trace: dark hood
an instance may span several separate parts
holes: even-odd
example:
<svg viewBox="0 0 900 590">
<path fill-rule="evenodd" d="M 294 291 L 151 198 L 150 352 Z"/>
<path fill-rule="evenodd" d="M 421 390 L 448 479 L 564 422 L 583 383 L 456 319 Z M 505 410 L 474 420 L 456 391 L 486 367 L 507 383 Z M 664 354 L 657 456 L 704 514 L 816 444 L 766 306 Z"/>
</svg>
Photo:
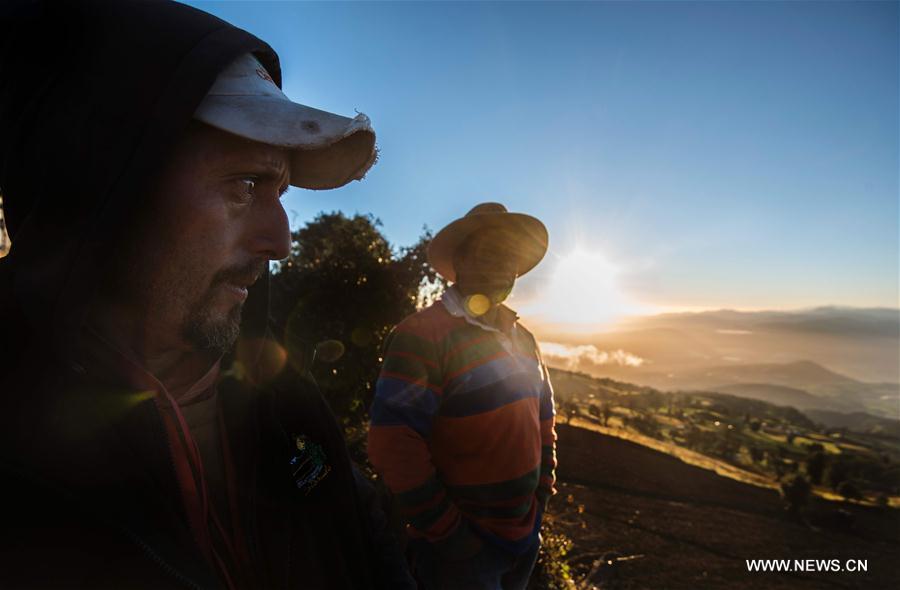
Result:
<svg viewBox="0 0 900 590">
<path fill-rule="evenodd" d="M 205 12 L 169 1 L 54 1 L 5 4 L 0 39 L 0 184 L 12 249 L 0 262 L 0 375 L 31 353 L 65 357 L 105 271 L 104 261 L 115 255 L 117 239 L 125 233 L 145 197 L 142 190 L 160 170 L 218 73 L 245 51 L 255 53 L 280 87 L 281 73 L 277 55 L 265 42 Z M 244 311 L 244 334 L 264 332 L 268 308 L 268 280 L 259 280 L 252 290 Z"/>
</svg>

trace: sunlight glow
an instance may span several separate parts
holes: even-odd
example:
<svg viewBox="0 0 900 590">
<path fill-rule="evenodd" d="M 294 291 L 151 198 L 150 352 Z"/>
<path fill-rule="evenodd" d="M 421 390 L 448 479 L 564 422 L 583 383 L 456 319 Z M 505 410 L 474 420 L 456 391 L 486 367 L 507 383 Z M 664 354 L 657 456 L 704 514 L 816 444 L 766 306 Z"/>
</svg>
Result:
<svg viewBox="0 0 900 590">
<path fill-rule="evenodd" d="M 537 297 L 522 306 L 522 310 L 542 323 L 563 325 L 572 331 L 592 331 L 612 324 L 626 316 L 646 312 L 646 308 L 628 298 L 621 289 L 618 279 L 619 270 L 605 258 L 602 253 L 578 249 L 559 258 L 552 275 Z"/>
</svg>

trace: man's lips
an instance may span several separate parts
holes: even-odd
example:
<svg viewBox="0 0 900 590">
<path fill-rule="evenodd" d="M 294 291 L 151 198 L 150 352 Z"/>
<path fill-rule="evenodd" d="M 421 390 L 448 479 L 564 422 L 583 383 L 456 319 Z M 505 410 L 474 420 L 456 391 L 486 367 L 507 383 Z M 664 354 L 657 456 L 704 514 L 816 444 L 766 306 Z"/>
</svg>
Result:
<svg viewBox="0 0 900 590">
<path fill-rule="evenodd" d="M 251 276 L 237 278 L 233 278 L 222 281 L 222 284 L 226 291 L 242 302 L 247 298 L 250 286 L 255 283 L 259 276 L 257 273 Z"/>
<path fill-rule="evenodd" d="M 248 287 L 228 282 L 224 282 L 223 285 L 225 289 L 229 294 L 233 296 L 241 302 L 245 301 L 248 295 Z"/>
<path fill-rule="evenodd" d="M 254 284 L 265 271 L 267 263 L 258 261 L 256 262 L 234 267 L 220 273 L 215 277 L 214 284 L 217 286 L 221 286 L 224 291 L 241 303 L 247 299 L 250 286 Z"/>
</svg>

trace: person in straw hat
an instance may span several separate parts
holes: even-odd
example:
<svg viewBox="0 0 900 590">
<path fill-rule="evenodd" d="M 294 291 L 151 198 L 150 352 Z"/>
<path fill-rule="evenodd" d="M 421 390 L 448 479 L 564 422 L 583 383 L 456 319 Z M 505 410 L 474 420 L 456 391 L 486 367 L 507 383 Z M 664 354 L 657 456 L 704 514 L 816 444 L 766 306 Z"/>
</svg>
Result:
<svg viewBox="0 0 900 590">
<path fill-rule="evenodd" d="M 482 203 L 441 230 L 434 238 L 428 252 L 429 263 L 452 284 L 439 301 L 403 320 L 387 338 L 383 367 L 376 386 L 369 437 L 369 458 L 396 498 L 406 520 L 415 575 L 426 588 L 525 589 L 537 556 L 542 515 L 554 487 L 556 466 L 553 391 L 534 336 L 519 323 L 517 314 L 504 304 L 518 278 L 536 266 L 548 250 L 548 232 L 540 220 L 525 214 L 511 212 L 499 203 Z"/>
</svg>

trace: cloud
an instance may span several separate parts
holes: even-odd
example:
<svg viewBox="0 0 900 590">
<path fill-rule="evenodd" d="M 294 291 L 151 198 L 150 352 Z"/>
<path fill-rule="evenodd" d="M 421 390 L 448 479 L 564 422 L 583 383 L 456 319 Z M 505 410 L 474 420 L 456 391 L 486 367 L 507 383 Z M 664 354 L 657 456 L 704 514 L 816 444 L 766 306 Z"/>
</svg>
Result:
<svg viewBox="0 0 900 590">
<path fill-rule="evenodd" d="M 717 329 L 716 332 L 721 334 L 738 335 L 746 335 L 754 333 L 748 330 L 734 329 Z"/>
<path fill-rule="evenodd" d="M 551 342 L 542 342 L 540 346 L 544 357 L 549 365 L 571 370 L 588 368 L 605 365 L 614 365 L 632 367 L 638 367 L 648 361 L 638 356 L 620 349 L 609 351 L 603 351 L 592 345 L 580 345 L 574 346 Z"/>
</svg>

